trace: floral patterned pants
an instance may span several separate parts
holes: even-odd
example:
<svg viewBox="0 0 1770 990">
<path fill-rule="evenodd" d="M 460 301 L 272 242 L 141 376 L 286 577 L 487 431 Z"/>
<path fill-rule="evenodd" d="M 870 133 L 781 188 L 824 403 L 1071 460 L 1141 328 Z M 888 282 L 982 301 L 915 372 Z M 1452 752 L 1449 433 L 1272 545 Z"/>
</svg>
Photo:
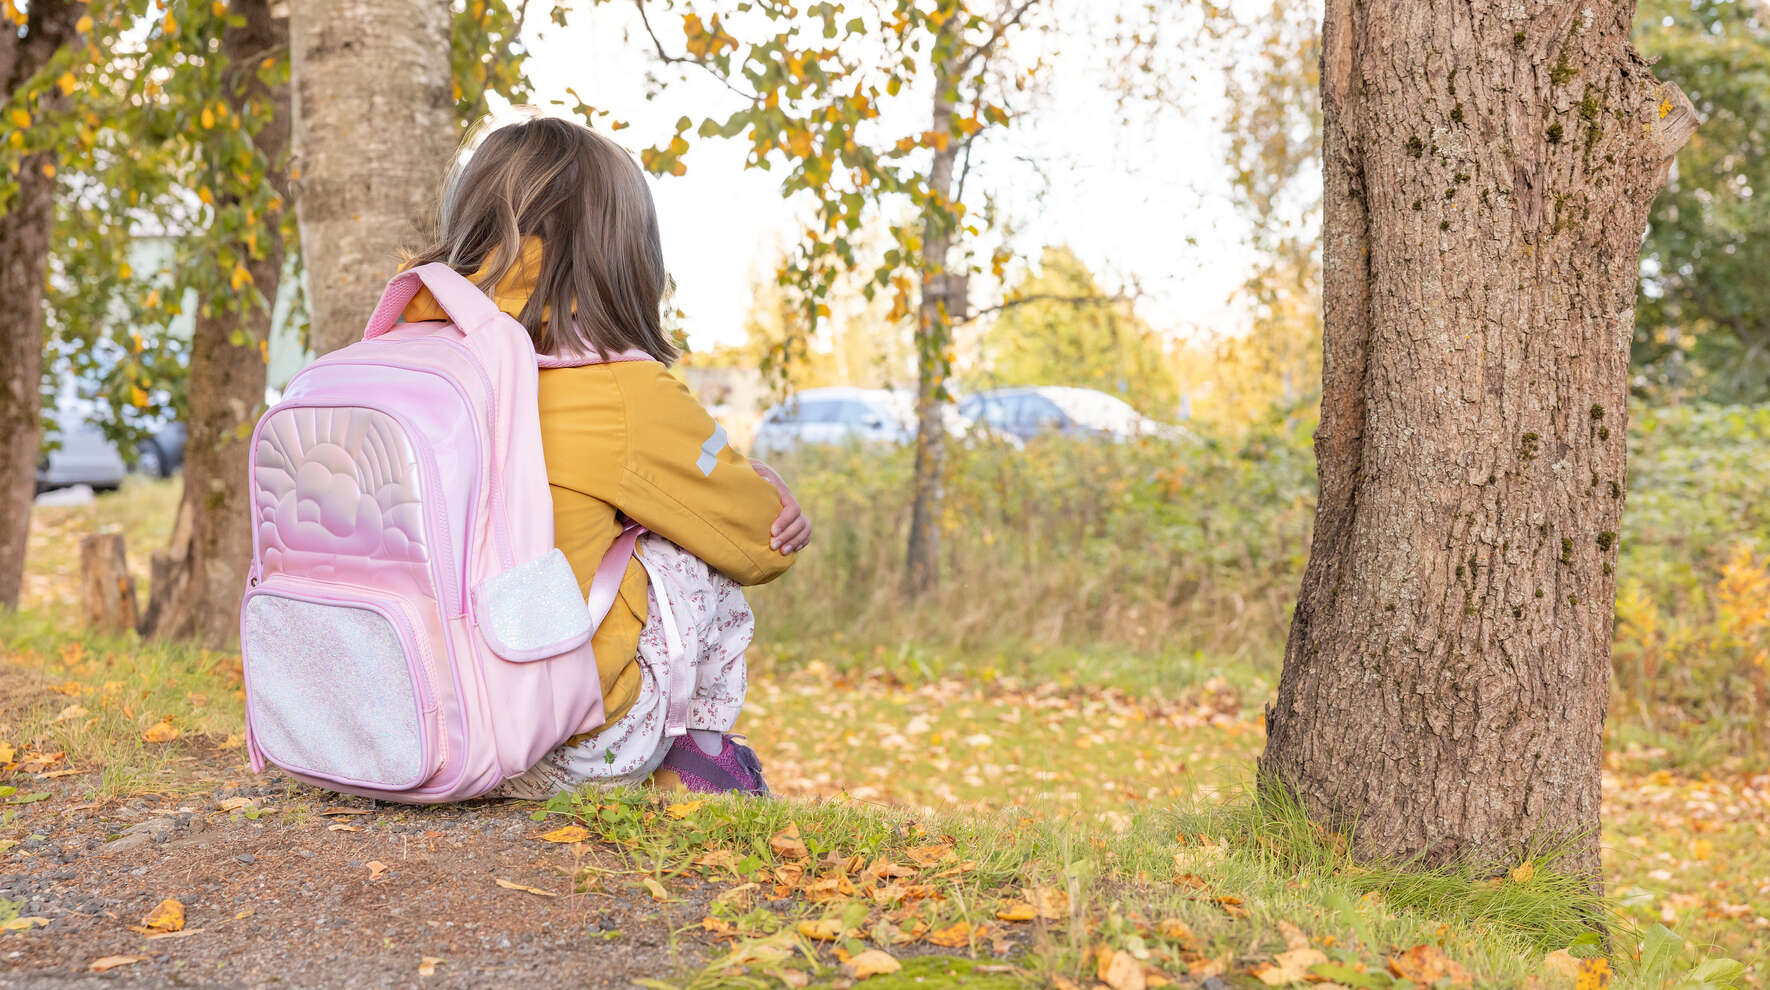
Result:
<svg viewBox="0 0 1770 990">
<path fill-rule="evenodd" d="M 747 681 L 745 654 L 754 634 L 754 617 L 738 585 L 692 554 L 652 533 L 639 539 L 638 554 L 649 575 L 648 616 L 640 637 L 637 660 L 641 669 L 641 687 L 631 709 L 587 738 L 580 737 L 551 751 L 524 774 L 504 781 L 486 796 L 538 800 L 591 783 L 606 786 L 641 784 L 658 767 L 676 737 L 688 729 L 728 732 L 735 724 L 745 696 Z"/>
</svg>

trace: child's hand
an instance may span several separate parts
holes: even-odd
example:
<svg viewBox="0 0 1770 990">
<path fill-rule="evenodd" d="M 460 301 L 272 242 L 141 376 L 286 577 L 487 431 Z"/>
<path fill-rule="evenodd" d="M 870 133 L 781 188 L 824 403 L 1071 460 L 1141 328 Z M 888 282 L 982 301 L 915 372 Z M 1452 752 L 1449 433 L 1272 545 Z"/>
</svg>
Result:
<svg viewBox="0 0 1770 990">
<path fill-rule="evenodd" d="M 751 459 L 750 464 L 757 474 L 776 488 L 783 508 L 771 527 L 771 548 L 787 555 L 803 549 L 811 540 L 812 528 L 810 521 L 804 514 L 788 486 L 778 473 L 761 461 Z"/>
</svg>

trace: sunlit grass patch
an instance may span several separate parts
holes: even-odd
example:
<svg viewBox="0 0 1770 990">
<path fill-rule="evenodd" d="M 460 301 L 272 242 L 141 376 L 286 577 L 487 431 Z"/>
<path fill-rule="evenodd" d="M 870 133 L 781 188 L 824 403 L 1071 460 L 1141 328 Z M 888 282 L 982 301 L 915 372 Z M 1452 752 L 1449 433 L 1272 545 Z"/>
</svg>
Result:
<svg viewBox="0 0 1770 990">
<path fill-rule="evenodd" d="M 188 742 L 200 738 L 228 748 L 240 746 L 243 730 L 243 687 L 238 656 L 125 636 L 62 631 L 58 623 L 40 614 L 0 612 L 0 682 L 6 686 L 0 709 L 0 744 L 13 749 L 12 777 L 99 772 L 89 796 L 98 800 L 157 788 L 173 777 L 174 764 L 188 756 Z"/>
<path fill-rule="evenodd" d="M 99 495 L 86 505 L 33 507 L 27 549 L 27 565 L 19 607 L 72 616 L 79 603 L 80 585 L 79 539 L 104 530 L 119 530 L 124 536 L 132 574 L 136 576 L 140 601 L 146 602 L 148 561 L 152 552 L 167 545 L 182 488 L 180 479 L 150 480 L 131 475 L 118 492 Z"/>
<path fill-rule="evenodd" d="M 730 943 L 733 953 L 679 985 L 710 986 L 797 970 L 816 979 L 838 977 L 841 961 L 873 948 L 900 957 L 936 950 L 1001 961 L 1042 985 L 1094 985 L 1103 967 L 1134 965 L 1146 982 L 1254 975 L 1285 960 L 1313 976 L 1355 986 L 1397 987 L 1415 958 L 1453 962 L 1477 986 L 1518 986 L 1541 974 L 1550 951 L 1595 947 L 1594 922 L 1610 915 L 1581 882 L 1556 875 L 1549 860 L 1494 882 L 1479 871 L 1417 873 L 1360 866 L 1292 810 L 1246 803 L 1196 812 L 1146 808 L 1117 829 L 1057 813 L 916 814 L 846 801 L 808 802 L 617 792 L 560 796 L 547 808 L 583 826 L 587 834 L 623 850 L 632 870 L 668 890 L 689 882 L 711 882 L 717 890 L 698 930 Z"/>
</svg>

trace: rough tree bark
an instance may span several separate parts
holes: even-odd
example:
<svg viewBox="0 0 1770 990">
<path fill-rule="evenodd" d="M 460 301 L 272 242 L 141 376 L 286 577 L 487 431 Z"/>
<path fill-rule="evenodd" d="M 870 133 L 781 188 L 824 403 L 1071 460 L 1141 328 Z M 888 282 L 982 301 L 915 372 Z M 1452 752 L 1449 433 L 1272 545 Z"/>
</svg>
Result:
<svg viewBox="0 0 1770 990">
<path fill-rule="evenodd" d="M 920 296 L 915 337 L 918 365 L 916 413 L 917 422 L 910 526 L 907 543 L 905 594 L 914 597 L 937 588 L 940 575 L 940 533 L 946 440 L 944 401 L 940 397 L 952 328 L 947 267 L 954 221 L 951 213 L 957 142 L 936 147 L 929 174 L 928 189 L 931 201 L 924 209 Z M 951 132 L 954 103 L 953 83 L 955 58 L 950 32 L 945 32 L 932 46 L 934 93 L 930 133 L 945 135 Z"/>
<path fill-rule="evenodd" d="M 296 167 L 293 175 L 305 267 L 308 274 L 313 350 L 323 354 L 356 340 L 385 284 L 397 268 L 399 248 L 414 242 L 457 138 L 450 63 L 450 6 L 448 0 L 305 0 L 291 5 L 294 66 Z"/>
<path fill-rule="evenodd" d="M 234 244 L 266 305 L 199 312 L 194 325 L 188 382 L 189 418 L 182 495 L 169 547 L 155 553 L 150 564 L 150 599 L 141 624 L 143 634 L 194 640 L 222 648 L 237 640 L 239 602 L 251 556 L 252 519 L 245 480 L 249 440 L 248 428 L 263 399 L 267 373 L 262 348 L 268 338 L 285 255 L 280 237 L 266 238 L 261 257 L 253 258 L 246 242 Z M 271 117 L 252 139 L 269 164 L 266 177 L 287 202 L 288 182 L 284 169 L 290 136 L 290 95 L 287 86 L 267 87 L 256 74 L 260 60 L 288 46 L 288 16 L 273 17 L 269 0 L 234 0 L 231 9 L 245 20 L 224 33 L 223 48 L 231 67 L 227 98 L 238 115 L 245 116 L 248 102 L 271 106 Z M 244 339 L 235 344 L 234 332 L 241 331 Z"/>
<path fill-rule="evenodd" d="M 1695 128 L 1694 111 L 1677 87 L 1656 81 L 1629 43 L 1634 2 L 1329 0 L 1323 29 L 1325 390 L 1316 447 L 1321 485 L 1314 537 L 1260 767 L 1263 782 L 1288 787 L 1317 819 L 1355 828 L 1355 849 L 1368 857 L 1493 865 L 1565 842 L 1561 868 L 1598 878 L 1599 777 L 1614 602 L 1613 564 L 1623 496 L 1628 355 L 1639 253 L 1650 205 L 1672 156 Z"/>
<path fill-rule="evenodd" d="M 16 607 L 20 593 L 41 436 L 39 426 L 43 339 L 43 298 L 54 212 L 53 154 L 42 153 L 24 157 L 17 174 L 17 191 L 10 202 L 0 203 L 0 607 Z M 23 32 L 10 25 L 0 32 L 0 91 L 9 103 L 58 50 L 78 38 L 76 25 L 87 4 L 43 0 L 29 4 Z"/>
</svg>

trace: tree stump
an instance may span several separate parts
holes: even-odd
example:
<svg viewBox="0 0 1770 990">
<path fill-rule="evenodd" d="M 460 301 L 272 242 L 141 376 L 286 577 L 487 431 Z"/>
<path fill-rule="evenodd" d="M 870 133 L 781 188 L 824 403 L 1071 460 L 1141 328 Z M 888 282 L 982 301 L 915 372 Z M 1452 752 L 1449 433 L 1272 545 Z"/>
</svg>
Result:
<svg viewBox="0 0 1770 990">
<path fill-rule="evenodd" d="M 103 532 L 84 537 L 80 544 L 83 609 L 86 621 L 91 626 L 112 633 L 135 630 L 138 618 L 135 583 L 127 568 L 124 536 L 117 532 Z"/>
</svg>

